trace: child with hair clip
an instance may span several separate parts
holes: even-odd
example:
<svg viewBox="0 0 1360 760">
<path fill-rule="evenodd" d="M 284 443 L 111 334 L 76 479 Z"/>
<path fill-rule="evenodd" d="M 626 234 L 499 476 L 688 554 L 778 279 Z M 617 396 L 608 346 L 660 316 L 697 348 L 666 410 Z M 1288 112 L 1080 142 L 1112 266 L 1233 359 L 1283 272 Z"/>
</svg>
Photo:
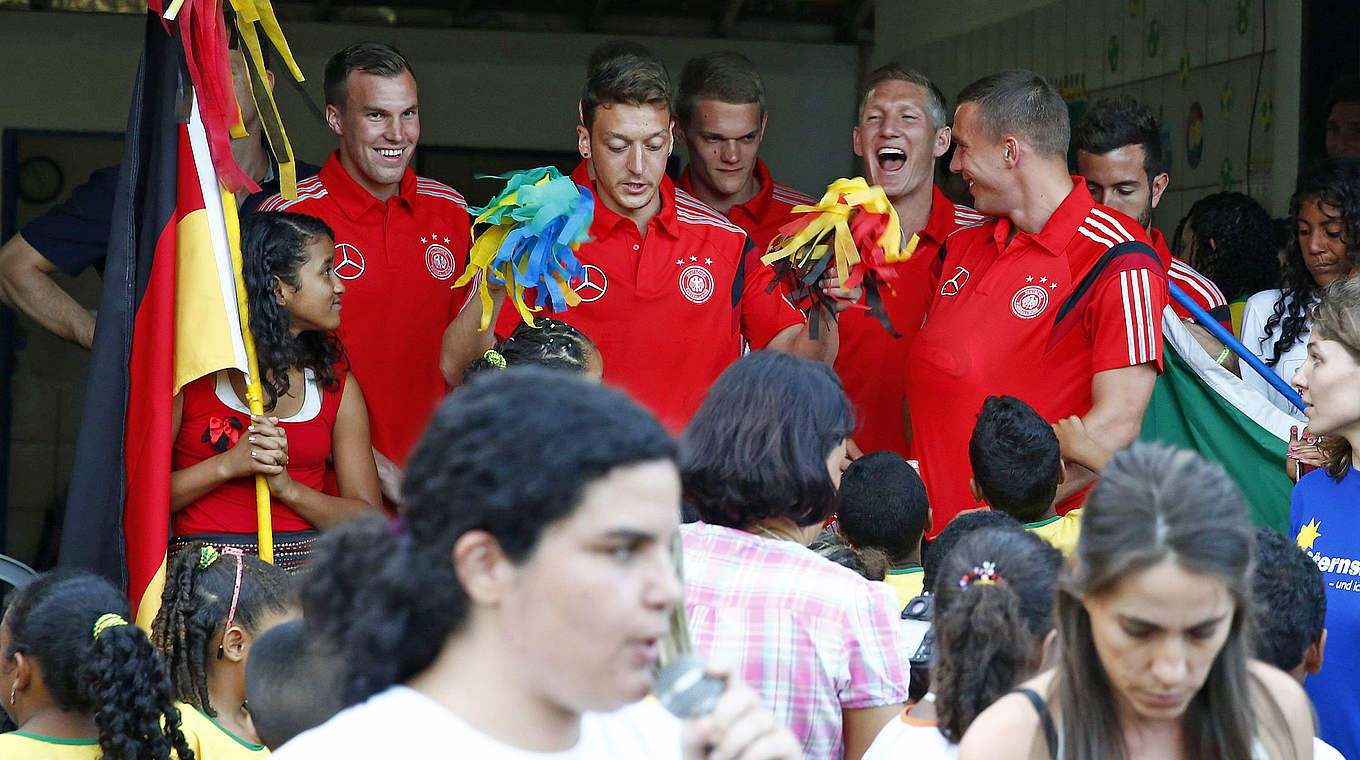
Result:
<svg viewBox="0 0 1360 760">
<path fill-rule="evenodd" d="M 594 380 L 600 380 L 603 372 L 603 360 L 594 343 L 578 329 L 564 322 L 549 318 L 536 318 L 537 327 L 532 327 L 526 323 L 520 323 L 510 336 L 500 341 L 480 358 L 469 365 L 464 374 L 464 382 L 476 375 L 489 370 L 503 370 L 510 366 L 535 365 L 582 374 Z"/>
<path fill-rule="evenodd" d="M 172 701 L 169 680 L 143 630 L 128 624 L 128 607 L 124 595 L 94 575 L 62 571 L 42 575 L 14 593 L 0 626 L 0 701 L 19 730 L 0 735 L 0 756 L 8 760 L 167 760 L 193 760 L 195 756 L 181 731 L 179 713 Z"/>
<path fill-rule="evenodd" d="M 197 540 L 258 554 L 255 475 L 265 475 L 271 492 L 275 558 L 284 569 L 296 569 L 307 557 L 318 531 L 380 508 L 381 490 L 369 434 L 368 413 L 357 380 L 347 372 L 343 349 L 335 333 L 339 326 L 344 283 L 334 274 L 334 234 L 322 220 L 301 214 L 261 212 L 242 222 L 243 273 L 264 398 L 264 416 L 248 413 L 246 376 L 236 370 L 223 370 L 186 384 L 174 398 L 173 424 L 177 434 L 173 447 L 171 484 L 172 556 Z M 336 487 L 326 491 L 328 457 L 333 467 Z"/>
<path fill-rule="evenodd" d="M 195 544 L 178 555 L 169 569 L 160 608 L 152 626 L 152 641 L 165 663 L 170 676 L 172 693 L 183 717 L 186 737 L 199 760 L 220 760 L 224 758 L 257 758 L 269 754 L 258 738 L 247 711 L 245 676 L 247 658 L 253 642 L 269 628 L 300 616 L 297 594 L 288 573 L 238 549 Z"/>
</svg>

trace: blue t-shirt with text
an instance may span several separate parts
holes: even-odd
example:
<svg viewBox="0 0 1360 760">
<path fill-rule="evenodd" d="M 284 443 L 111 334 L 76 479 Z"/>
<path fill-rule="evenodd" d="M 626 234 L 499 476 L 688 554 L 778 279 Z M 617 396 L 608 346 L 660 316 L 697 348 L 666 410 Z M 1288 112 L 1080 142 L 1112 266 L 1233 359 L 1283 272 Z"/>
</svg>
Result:
<svg viewBox="0 0 1360 760">
<path fill-rule="evenodd" d="M 1325 577 L 1327 606 L 1325 624 L 1328 634 L 1321 672 L 1306 679 L 1305 688 L 1314 702 L 1320 723 L 1319 736 L 1349 758 L 1360 758 L 1360 681 L 1355 677 L 1360 671 L 1360 476 L 1353 467 L 1339 484 L 1322 470 L 1313 471 L 1302 478 L 1292 492 L 1291 532 L 1298 544 L 1315 562 Z"/>
</svg>

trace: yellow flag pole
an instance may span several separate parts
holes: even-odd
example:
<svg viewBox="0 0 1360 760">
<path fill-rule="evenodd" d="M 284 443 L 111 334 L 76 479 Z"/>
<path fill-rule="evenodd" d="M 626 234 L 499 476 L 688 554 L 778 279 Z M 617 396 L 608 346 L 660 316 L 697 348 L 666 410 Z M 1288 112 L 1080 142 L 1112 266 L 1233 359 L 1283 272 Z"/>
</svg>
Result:
<svg viewBox="0 0 1360 760">
<path fill-rule="evenodd" d="M 240 235 L 236 201 L 233 193 L 222 188 L 222 201 L 231 254 L 239 318 L 248 367 L 247 388 L 247 404 L 252 415 L 263 415 L 263 401 L 262 386 L 253 336 L 249 327 L 249 306 L 242 272 L 243 262 L 240 246 Z M 257 517 L 257 529 L 260 558 L 271 565 L 274 561 L 271 502 L 269 486 L 264 475 L 260 474 L 255 477 Z"/>
</svg>

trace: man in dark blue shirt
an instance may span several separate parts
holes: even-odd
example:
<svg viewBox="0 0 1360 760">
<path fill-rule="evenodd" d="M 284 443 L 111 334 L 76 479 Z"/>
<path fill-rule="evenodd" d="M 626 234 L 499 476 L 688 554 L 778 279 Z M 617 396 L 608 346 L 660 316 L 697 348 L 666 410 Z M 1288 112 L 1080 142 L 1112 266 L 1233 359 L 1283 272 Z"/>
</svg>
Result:
<svg viewBox="0 0 1360 760">
<path fill-rule="evenodd" d="M 58 336 L 90 349 L 94 331 L 95 317 L 50 278 L 58 269 L 74 277 L 91 265 L 102 271 L 117 189 L 119 166 L 96 170 L 85 183 L 75 189 L 70 198 L 29 223 L 0 249 L 0 303 L 21 311 Z M 244 55 L 236 49 L 230 52 L 235 90 L 247 136 L 231 140 L 231 149 L 237 164 L 261 186 L 261 193 L 238 193 L 237 200 L 242 214 L 253 212 L 261 201 L 280 191 L 276 168 L 265 141 L 258 110 L 249 88 Z M 299 161 L 296 166 L 298 180 L 315 175 L 319 168 Z M 266 71 L 271 88 L 274 74 Z"/>
</svg>

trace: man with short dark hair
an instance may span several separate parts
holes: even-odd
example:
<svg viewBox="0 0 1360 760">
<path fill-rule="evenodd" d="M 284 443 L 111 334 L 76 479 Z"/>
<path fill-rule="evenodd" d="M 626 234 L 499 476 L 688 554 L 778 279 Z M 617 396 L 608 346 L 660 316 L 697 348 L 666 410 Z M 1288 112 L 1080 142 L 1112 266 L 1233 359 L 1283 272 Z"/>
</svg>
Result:
<svg viewBox="0 0 1360 760">
<path fill-rule="evenodd" d="M 1327 634 L 1324 624 L 1326 613 L 1326 587 L 1324 577 L 1312 559 L 1294 543 L 1274 529 L 1258 528 L 1256 540 L 1257 553 L 1251 588 L 1254 616 L 1254 647 L 1253 656 L 1289 674 L 1302 684 L 1309 675 L 1318 673 L 1323 665 Z M 1336 760 L 1343 757 L 1338 751 L 1318 738 L 1314 738 L 1314 760 Z"/>
<path fill-rule="evenodd" d="M 469 245 L 470 221 L 463 197 L 443 183 L 416 176 L 409 166 L 421 133 L 416 83 L 409 63 L 394 47 L 365 41 L 336 52 L 325 67 L 326 121 L 338 139 L 338 147 L 315 178 L 299 184 L 296 201 L 276 196 L 261 206 L 261 211 L 289 211 L 319 216 L 335 230 L 335 274 L 347 282 L 340 334 L 354 374 L 365 385 L 374 446 L 386 496 L 393 498 L 400 467 L 434 409 L 464 369 L 444 343 L 445 333 L 464 301 L 466 289 L 450 288 L 464 268 Z"/>
<path fill-rule="evenodd" d="M 698 407 L 713 380 L 748 346 L 794 352 L 818 359 L 836 340 L 834 324 L 824 324 L 819 341 L 808 340 L 806 318 L 777 292 L 767 292 L 768 279 L 751 269 L 750 240 L 743 230 L 687 192 L 676 188 L 664 172 L 674 139 L 669 75 L 659 58 L 624 47 L 607 60 L 593 59 L 580 104 L 581 125 L 577 127 L 578 147 L 584 161 L 572 174 L 573 181 L 592 190 L 595 200 L 590 239 L 576 253 L 586 270 L 586 280 L 574 285 L 583 302 L 553 316 L 578 328 L 596 344 L 603 361 L 603 381 L 625 388 L 673 431 L 681 430 Z M 464 359 L 470 361 L 490 347 L 495 335 L 476 331 L 481 319 L 481 301 L 472 298 L 456 322 Z M 505 288 L 493 289 L 495 333 L 507 336 L 520 321 L 517 311 L 503 309 Z"/>
<path fill-rule="evenodd" d="M 976 412 L 989 395 L 1012 395 L 1025 401 L 1049 422 L 1080 414 L 1088 435 L 1107 450 L 1121 449 L 1136 437 L 1162 361 L 1160 315 L 1168 298 L 1164 270 L 1143 229 L 1129 216 L 1094 203 L 1083 179 L 1067 174 L 1068 117 L 1066 104 L 1048 81 L 1030 71 L 1011 71 L 984 77 L 963 90 L 955 117 L 953 171 L 964 176 L 980 213 L 999 217 L 953 234 L 947 241 L 941 283 L 907 362 L 906 379 L 913 433 L 912 443 L 939 527 L 977 502 L 968 488 L 967 447 Z M 1058 494 L 1060 514 L 1076 506 L 1096 475 L 1073 466 Z"/>
<path fill-rule="evenodd" d="M 757 256 L 763 254 L 778 230 L 794 216 L 791 211 L 794 206 L 816 204 L 816 199 L 773 180 L 766 164 L 757 156 L 768 120 L 763 84 L 752 62 L 737 52 L 716 52 L 690 59 L 682 72 L 677 99 L 675 136 L 688 150 L 689 162 L 675 182 L 677 186 L 717 210 L 748 233 Z"/>
<path fill-rule="evenodd" d="M 910 260 L 893 265 L 899 276 L 893 289 L 879 289 L 896 336 L 865 310 L 847 310 L 839 315 L 840 347 L 835 368 L 856 410 L 858 425 L 853 437 L 861 451 L 891 450 L 905 457 L 908 453 L 909 417 L 901 375 L 911 343 L 921 325 L 938 282 L 940 267 L 939 251 L 946 238 L 958 229 L 980 223 L 983 217 L 971 208 L 950 202 L 933 182 L 936 161 L 949 148 L 950 134 L 944 97 L 937 87 L 921 73 L 892 62 L 869 74 L 861 97 L 859 120 L 852 133 L 854 152 L 863 160 L 867 182 L 882 187 L 897 213 L 905 236 L 918 235 L 919 243 Z"/>
<path fill-rule="evenodd" d="M 1167 277 L 1226 328 L 1232 330 L 1231 314 L 1224 294 L 1216 284 L 1182 260 L 1173 256 L 1161 231 L 1152 226 L 1152 215 L 1170 181 L 1162 149 L 1159 120 L 1149 107 L 1129 98 L 1099 100 L 1086 111 L 1073 133 L 1073 146 L 1076 150 L 1078 172 L 1084 179 L 1094 201 L 1131 216 L 1146 230 L 1167 272 Z M 1172 300 L 1170 304 L 1177 315 L 1185 320 L 1192 316 L 1179 302 Z"/>
</svg>

